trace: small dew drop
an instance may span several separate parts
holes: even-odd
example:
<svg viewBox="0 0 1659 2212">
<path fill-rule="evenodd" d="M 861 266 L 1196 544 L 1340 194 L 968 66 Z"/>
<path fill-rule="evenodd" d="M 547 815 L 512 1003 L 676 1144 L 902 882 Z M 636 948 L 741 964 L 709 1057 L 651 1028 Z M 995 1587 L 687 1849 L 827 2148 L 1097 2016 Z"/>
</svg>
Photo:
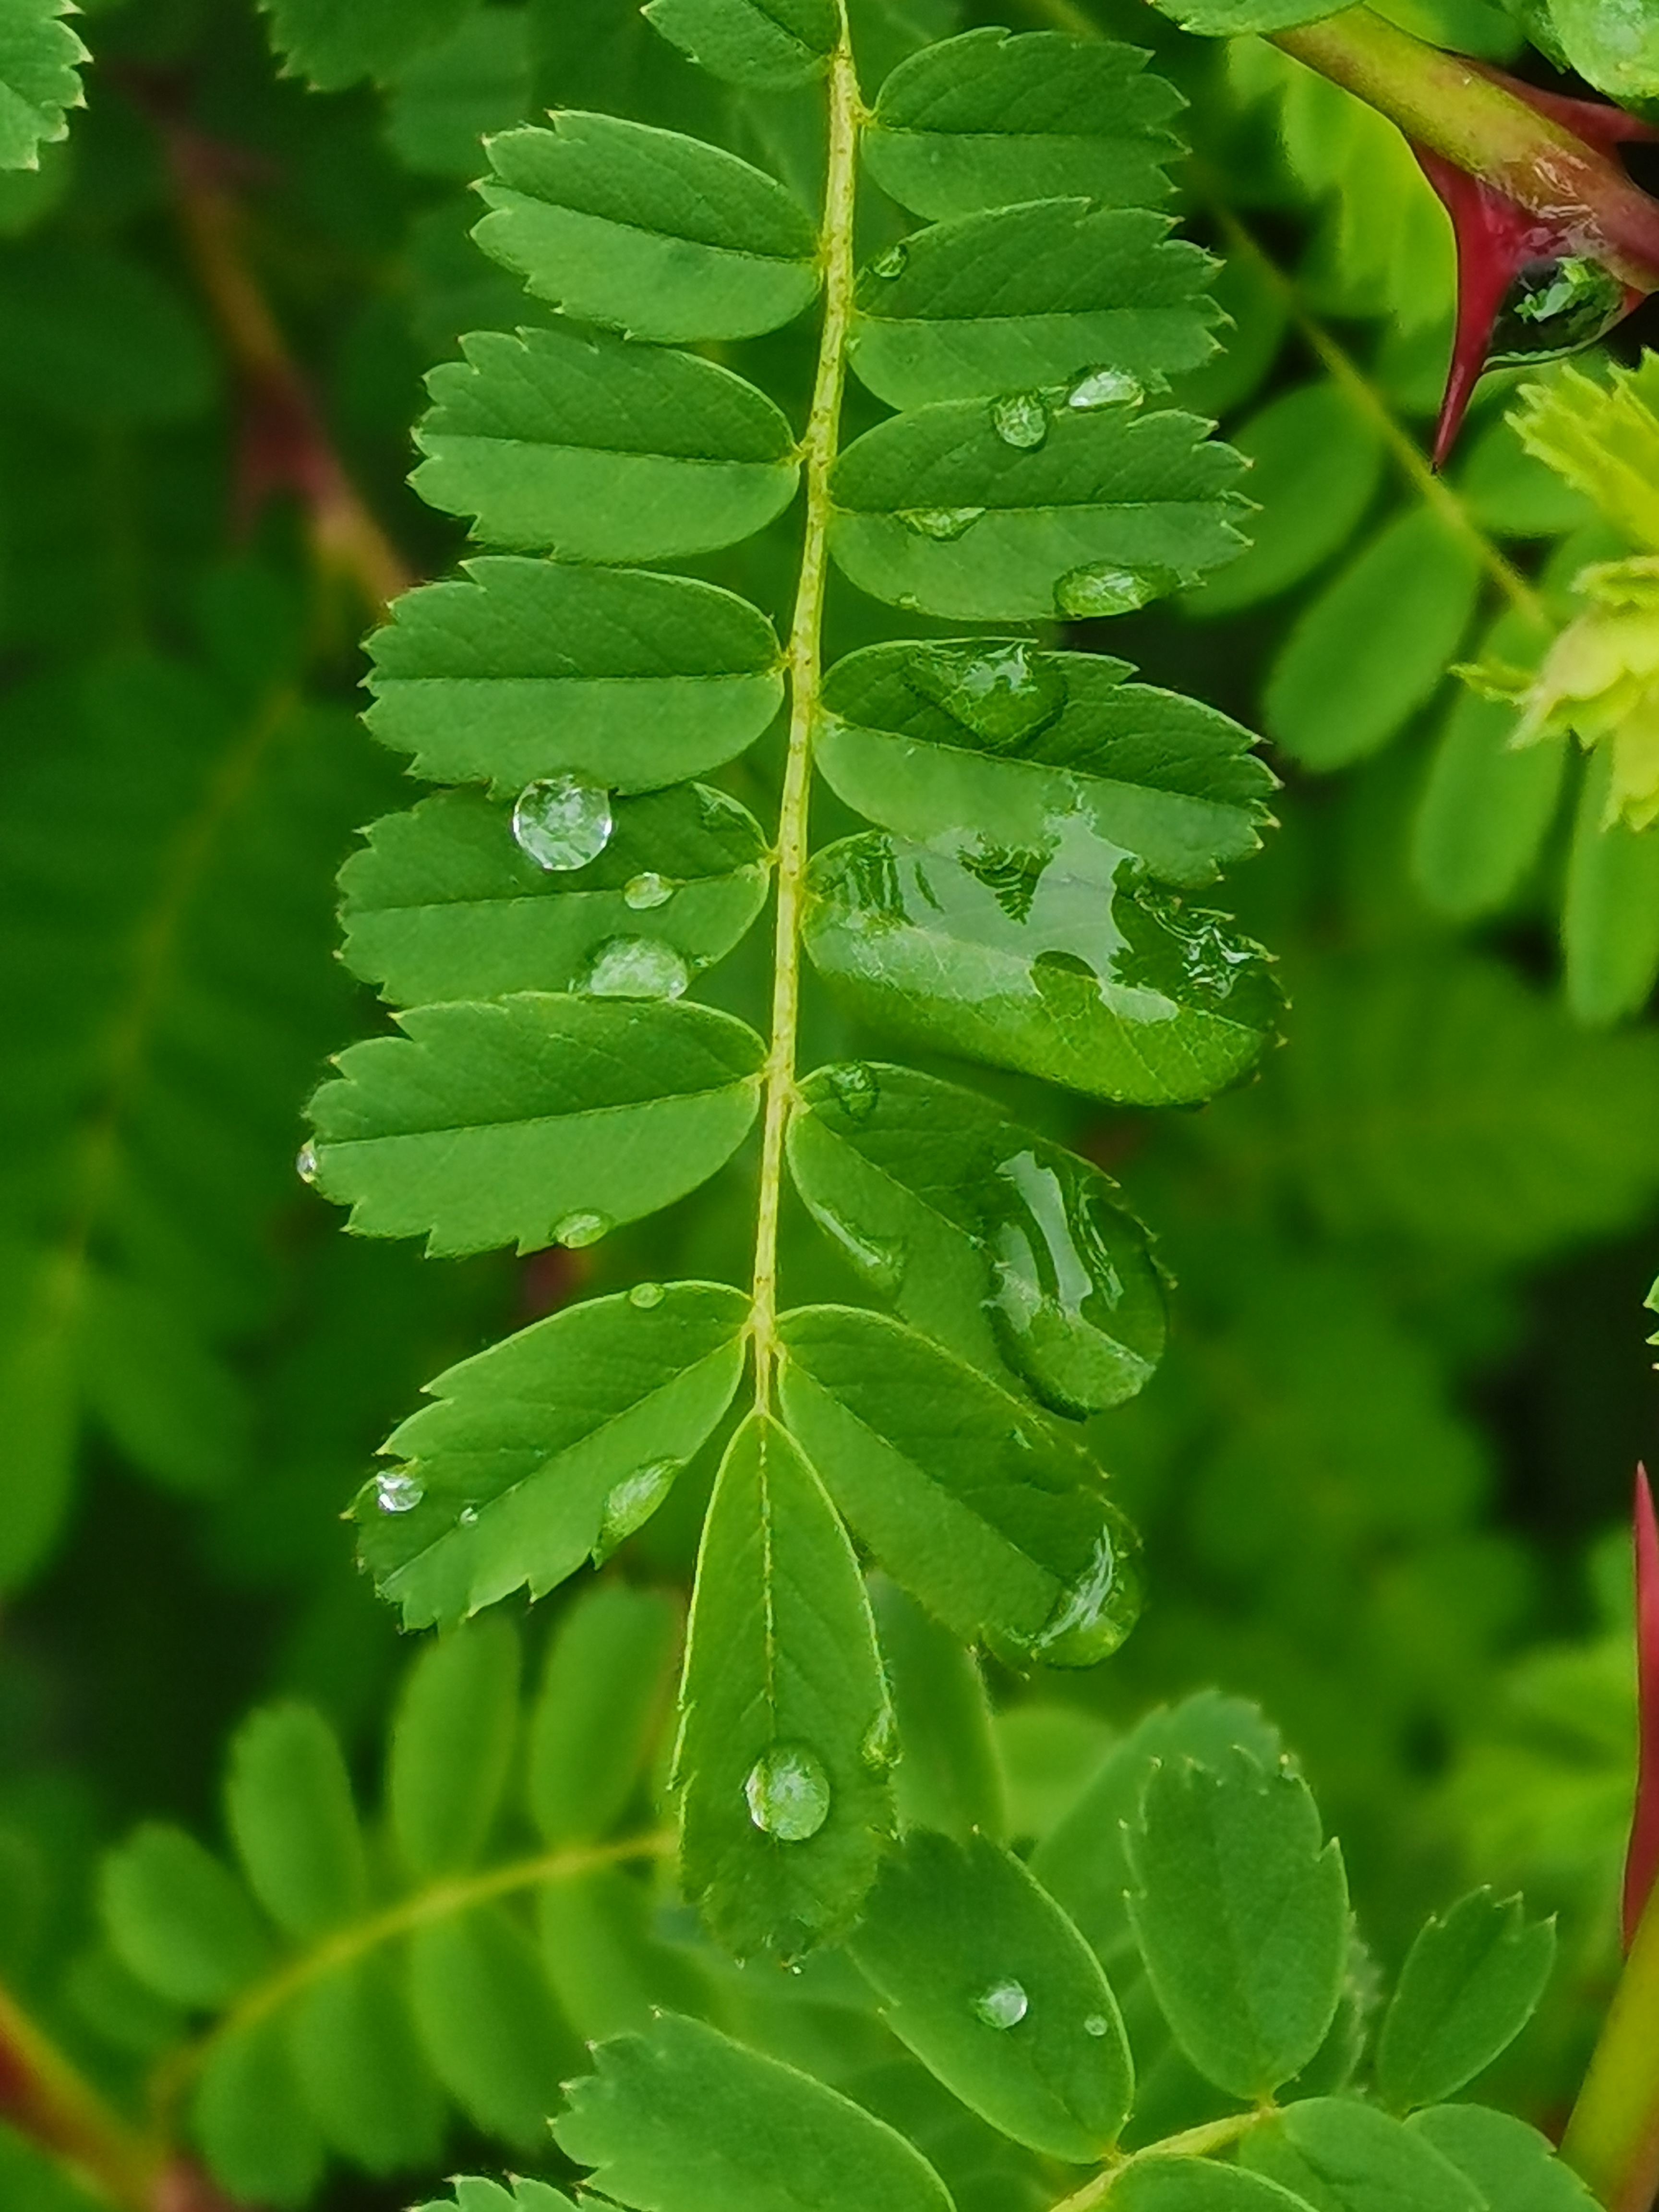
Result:
<svg viewBox="0 0 1659 2212">
<path fill-rule="evenodd" d="M 553 1229 L 553 1242 L 569 1249 L 580 1249 L 599 1242 L 616 1225 L 611 1217 L 599 1211 L 584 1210 L 574 1212 L 562 1218 Z"/>
<path fill-rule="evenodd" d="M 652 910 L 665 904 L 673 897 L 675 887 L 667 878 L 653 872 L 645 872 L 629 879 L 623 889 L 624 902 L 629 908 L 637 911 Z"/>
<path fill-rule="evenodd" d="M 1028 1993 L 1018 1981 L 1011 1978 L 994 1983 L 973 2001 L 975 2015 L 988 2027 L 1002 2032 L 1015 2027 L 1026 2017 L 1030 2008 Z"/>
<path fill-rule="evenodd" d="M 985 514 L 983 507 L 924 507 L 897 510 L 897 520 L 912 533 L 936 542 L 953 542 L 963 537 Z"/>
<path fill-rule="evenodd" d="M 1055 586 L 1054 597 L 1058 613 L 1076 620 L 1127 614 L 1146 605 L 1166 587 L 1158 574 L 1111 565 L 1078 567 L 1061 576 Z"/>
<path fill-rule="evenodd" d="M 896 1712 L 890 1703 L 884 1703 L 860 1743 L 860 1759 L 867 1770 L 878 1774 L 885 1773 L 896 1763 L 900 1749 Z"/>
<path fill-rule="evenodd" d="M 307 1140 L 299 1150 L 295 1163 L 295 1171 L 300 1180 L 309 1187 L 316 1182 L 319 1172 L 319 1159 L 314 1144 Z"/>
<path fill-rule="evenodd" d="M 610 792 L 567 775 L 532 782 L 520 792 L 512 816 L 512 832 L 521 850 L 539 867 L 549 872 L 571 872 L 585 866 L 604 851 L 611 836 L 614 818 Z"/>
<path fill-rule="evenodd" d="M 902 242 L 895 245 L 873 258 L 870 264 L 872 273 L 884 279 L 895 279 L 902 273 L 908 263 L 908 249 Z"/>
<path fill-rule="evenodd" d="M 1109 2033 L 1109 2024 L 1104 2014 L 1092 2014 L 1085 2017 L 1083 2024 L 1085 2033 L 1093 2038 L 1103 2038 Z"/>
<path fill-rule="evenodd" d="M 1079 411 L 1091 411 L 1118 404 L 1139 404 L 1145 398 L 1145 390 L 1139 380 L 1127 371 L 1115 368 L 1102 368 L 1085 374 L 1072 388 L 1067 396 L 1067 407 Z"/>
<path fill-rule="evenodd" d="M 665 1295 L 664 1285 L 657 1281 L 643 1281 L 633 1286 L 628 1293 L 629 1302 L 633 1307 L 643 1310 L 652 1310 L 662 1304 Z"/>
<path fill-rule="evenodd" d="M 677 1000 L 684 994 L 691 980 L 688 963 L 676 947 L 659 939 L 622 937 L 609 940 L 596 951 L 581 987 L 588 995 L 641 1000 Z"/>
<path fill-rule="evenodd" d="M 875 1111 L 879 1102 L 879 1084 L 874 1069 L 866 1063 L 855 1062 L 834 1066 L 828 1073 L 828 1082 L 836 1102 L 849 1119 L 856 1122 L 866 1121 Z"/>
<path fill-rule="evenodd" d="M 603 1565 L 625 1540 L 643 1525 L 665 1498 L 684 1463 L 680 1459 L 665 1458 L 641 1466 L 613 1486 L 605 1500 L 592 1557 L 596 1565 Z"/>
<path fill-rule="evenodd" d="M 744 1795 L 753 1826 L 782 1843 L 807 1840 L 823 1827 L 830 1809 L 831 1786 L 818 1756 L 805 1745 L 781 1742 L 772 1745 L 755 1763 L 744 1781 Z"/>
<path fill-rule="evenodd" d="M 477 1508 L 471 1504 L 462 1508 L 458 1517 L 459 1525 L 465 1528 L 471 1528 L 477 1525 L 479 1516 Z"/>
<path fill-rule="evenodd" d="M 376 1474 L 374 1482 L 376 1505 L 380 1512 L 390 1515 L 401 1515 L 414 1510 L 422 1501 L 424 1494 L 422 1486 L 415 1477 L 402 1472 L 386 1472 Z"/>
<path fill-rule="evenodd" d="M 1004 395 L 991 402 L 991 419 L 998 437 L 1009 447 L 1031 451 L 1042 446 L 1048 435 L 1049 424 L 1048 409 L 1040 395 L 1032 392 Z"/>
</svg>

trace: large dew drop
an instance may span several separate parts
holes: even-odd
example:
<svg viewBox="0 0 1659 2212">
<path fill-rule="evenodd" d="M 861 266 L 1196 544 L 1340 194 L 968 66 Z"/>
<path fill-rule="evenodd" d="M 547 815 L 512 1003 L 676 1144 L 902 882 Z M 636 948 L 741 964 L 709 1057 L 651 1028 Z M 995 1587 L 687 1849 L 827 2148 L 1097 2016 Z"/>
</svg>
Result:
<svg viewBox="0 0 1659 2212">
<path fill-rule="evenodd" d="M 617 1483 L 605 1498 L 592 1556 L 595 1565 L 600 1565 L 654 1513 L 670 1491 L 684 1462 L 678 1458 L 663 1458 L 641 1466 Z"/>
<path fill-rule="evenodd" d="M 1067 694 L 1066 678 L 1053 656 L 1042 653 L 1021 640 L 1001 643 L 936 644 L 915 653 L 907 674 L 913 686 L 994 750 L 1012 750 L 1054 722 L 1065 706 Z"/>
<path fill-rule="evenodd" d="M 553 1242 L 569 1249 L 580 1249 L 598 1243 L 615 1226 L 614 1219 L 607 1214 L 595 1210 L 580 1210 L 563 1217 L 554 1227 Z"/>
<path fill-rule="evenodd" d="M 666 1294 L 664 1285 L 659 1282 L 647 1280 L 634 1285 L 628 1293 L 629 1302 L 636 1310 L 651 1310 L 661 1304 Z"/>
<path fill-rule="evenodd" d="M 513 836 L 528 858 L 546 872 L 572 872 L 588 864 L 604 851 L 611 836 L 614 820 L 611 794 L 605 789 L 567 775 L 532 782 L 520 792 L 512 816 Z"/>
<path fill-rule="evenodd" d="M 673 897 L 675 886 L 669 879 L 654 872 L 645 872 L 630 878 L 624 886 L 623 894 L 624 902 L 630 909 L 639 911 L 655 909 L 668 902 Z"/>
<path fill-rule="evenodd" d="M 818 1832 L 830 1815 L 832 1787 L 820 1759 L 805 1745 L 779 1741 L 769 1747 L 753 1765 L 743 1786 L 750 1819 L 756 1827 L 781 1842 L 804 1841 Z"/>
<path fill-rule="evenodd" d="M 690 982 L 690 970 L 682 953 L 664 939 L 641 937 L 618 937 L 601 945 L 593 957 L 580 988 L 589 995 L 638 1000 L 675 1000 L 683 995 Z"/>
<path fill-rule="evenodd" d="M 908 263 L 909 249 L 902 242 L 893 246 L 872 259 L 869 265 L 873 274 L 885 280 L 894 279 L 902 275 Z"/>
<path fill-rule="evenodd" d="M 993 1983 L 974 2000 L 974 2013 L 988 2027 L 1000 2031 L 1013 2028 L 1027 2016 L 1030 2002 L 1024 1985 L 1010 1977 Z"/>
<path fill-rule="evenodd" d="M 997 435 L 1004 443 L 1017 449 L 1034 450 L 1044 444 L 1049 428 L 1048 408 L 1041 395 L 1035 392 L 1022 392 L 1002 396 L 991 402 L 991 419 Z"/>
<path fill-rule="evenodd" d="M 1051 1667 L 1091 1667 L 1117 1650 L 1138 1620 L 1144 1598 L 1139 1543 L 1127 1522 L 1108 1508 L 1109 1517 L 1084 1571 L 1057 1601 L 1048 1620 L 1031 1646 L 1031 1656 Z"/>
<path fill-rule="evenodd" d="M 1072 620 L 1105 617 L 1133 611 L 1177 586 L 1179 580 L 1173 572 L 1162 569 L 1140 570 L 1109 563 L 1078 567 L 1061 576 L 1054 588 L 1057 613 Z"/>
<path fill-rule="evenodd" d="M 396 1516 L 410 1512 L 421 1504 L 424 1494 L 422 1486 L 415 1477 L 403 1472 L 382 1472 L 374 1478 L 376 1506 L 381 1513 Z"/>
<path fill-rule="evenodd" d="M 1128 372 L 1116 368 L 1101 368 L 1085 374 L 1072 388 L 1067 396 L 1067 407 L 1079 411 L 1093 411 L 1115 405 L 1140 404 L 1146 396 L 1139 380 Z"/>
<path fill-rule="evenodd" d="M 985 507 L 963 506 L 951 507 L 923 507 L 896 510 L 898 520 L 912 533 L 936 542 L 953 542 L 961 538 L 985 514 Z"/>
</svg>

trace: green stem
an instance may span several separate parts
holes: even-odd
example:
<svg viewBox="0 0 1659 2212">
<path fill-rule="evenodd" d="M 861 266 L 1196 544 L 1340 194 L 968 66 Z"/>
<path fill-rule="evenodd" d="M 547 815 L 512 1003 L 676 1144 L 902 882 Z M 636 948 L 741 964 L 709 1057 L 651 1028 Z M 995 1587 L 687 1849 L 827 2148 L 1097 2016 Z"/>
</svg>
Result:
<svg viewBox="0 0 1659 2212">
<path fill-rule="evenodd" d="M 1248 2112 L 1234 2115 L 1202 2124 L 1146 2146 L 1108 2165 L 1080 2188 L 1052 2208 L 1052 2212 L 1093 2212 L 1104 2203 L 1123 2174 L 1136 2166 L 1160 2159 L 1206 2157 L 1236 2142 L 1273 2113 L 1277 2107 L 1268 2105 Z"/>
<path fill-rule="evenodd" d="M 1659 2192 L 1659 1886 L 1648 1900 L 1561 2144 L 1561 2154 L 1610 2212 L 1650 2212 Z"/>
<path fill-rule="evenodd" d="M 854 230 L 859 132 L 864 121 L 844 2 L 841 0 L 841 37 L 829 70 L 829 142 L 820 254 L 823 276 L 824 309 L 812 398 L 802 451 L 806 514 L 799 583 L 786 657 L 790 682 L 791 719 L 777 839 L 777 887 L 773 1003 L 768 1059 L 750 1328 L 755 1345 L 757 1407 L 769 1409 L 776 1349 L 778 1238 L 785 1132 L 794 1094 L 800 979 L 800 918 L 809 851 L 808 826 L 812 747 L 822 684 L 822 628 L 828 574 L 829 475 L 838 445 L 854 276 Z"/>
<path fill-rule="evenodd" d="M 1635 185 L 1614 161 L 1586 144 L 1566 127 L 1541 114 L 1474 64 L 1413 37 L 1364 6 L 1356 6 L 1323 21 L 1272 34 L 1271 42 L 1389 117 L 1411 140 L 1498 188 L 1522 206 L 1579 231 L 1585 251 L 1602 260 L 1623 280 L 1646 293 L 1659 289 L 1659 204 Z"/>
</svg>

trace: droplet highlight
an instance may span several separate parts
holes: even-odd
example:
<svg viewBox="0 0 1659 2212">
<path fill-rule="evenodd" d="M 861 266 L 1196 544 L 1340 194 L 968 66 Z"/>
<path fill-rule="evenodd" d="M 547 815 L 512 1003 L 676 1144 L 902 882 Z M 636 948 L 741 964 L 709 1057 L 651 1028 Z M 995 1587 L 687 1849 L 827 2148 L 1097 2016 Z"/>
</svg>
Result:
<svg viewBox="0 0 1659 2212">
<path fill-rule="evenodd" d="M 1105 617 L 1133 611 L 1178 586 L 1179 580 L 1172 571 L 1159 569 L 1143 570 L 1110 564 L 1079 567 L 1062 575 L 1054 587 L 1055 607 L 1060 615 L 1075 620 Z"/>
<path fill-rule="evenodd" d="M 901 276 L 908 264 L 908 247 L 901 241 L 872 258 L 869 265 L 873 274 L 884 279 L 890 280 Z"/>
<path fill-rule="evenodd" d="M 595 1565 L 601 1565 L 657 1510 L 681 1471 L 684 1462 L 676 1458 L 664 1458 L 643 1465 L 619 1481 L 607 1495 L 602 1510 L 599 1528 L 592 1554 Z"/>
<path fill-rule="evenodd" d="M 587 995 L 636 1000 L 675 1000 L 683 995 L 691 981 L 689 965 L 678 949 L 663 939 L 641 937 L 622 937 L 609 940 L 596 951 L 580 987 Z"/>
<path fill-rule="evenodd" d="M 866 1122 L 876 1109 L 879 1101 L 879 1084 L 875 1070 L 865 1063 L 847 1063 L 831 1067 L 827 1073 L 828 1084 L 838 1106 L 855 1122 Z"/>
<path fill-rule="evenodd" d="M 1087 372 L 1071 389 L 1066 397 L 1066 405 L 1076 411 L 1093 411 L 1116 405 L 1142 404 L 1146 392 L 1139 380 L 1130 373 L 1119 368 L 1104 367 Z"/>
<path fill-rule="evenodd" d="M 897 509 L 897 520 L 912 533 L 936 542 L 953 542 L 962 538 L 986 513 L 984 507 L 951 507 Z"/>
<path fill-rule="evenodd" d="M 623 888 L 623 901 L 630 909 L 636 911 L 653 910 L 667 903 L 674 895 L 675 886 L 668 878 L 653 872 L 645 872 L 630 878 Z"/>
<path fill-rule="evenodd" d="M 307 1141 L 299 1149 L 295 1164 L 295 1172 L 301 1181 L 308 1186 L 315 1184 L 319 1170 L 319 1157 L 313 1142 Z"/>
<path fill-rule="evenodd" d="M 657 1281 L 644 1281 L 633 1286 L 628 1293 L 629 1304 L 641 1310 L 653 1310 L 662 1304 L 665 1296 L 665 1285 Z"/>
<path fill-rule="evenodd" d="M 465 1528 L 471 1528 L 477 1525 L 479 1518 L 478 1510 L 475 1505 L 468 1504 L 462 1508 L 458 1517 L 459 1526 Z"/>
<path fill-rule="evenodd" d="M 569 1249 L 580 1249 L 598 1243 L 615 1226 L 613 1218 L 602 1212 L 580 1209 L 563 1217 L 554 1227 L 553 1242 Z"/>
<path fill-rule="evenodd" d="M 1064 708 L 1067 694 L 1066 678 L 1054 656 L 1042 654 L 1022 640 L 1002 643 L 939 644 L 919 650 L 909 662 L 906 678 L 921 694 L 945 710 L 991 748 L 1000 750 L 1016 749 L 1054 722 Z"/>
<path fill-rule="evenodd" d="M 1035 450 L 1043 444 L 1048 434 L 1049 415 L 1048 405 L 1038 392 L 1022 392 L 1001 396 L 992 401 L 990 410 L 993 427 L 1002 442 L 1017 449 Z"/>
<path fill-rule="evenodd" d="M 1109 1517 L 1084 1572 L 1059 1598 L 1048 1620 L 1031 1645 L 1032 1656 L 1050 1666 L 1091 1667 L 1120 1648 L 1141 1613 L 1144 1591 L 1138 1539 L 1123 1518 L 1107 1508 Z"/>
<path fill-rule="evenodd" d="M 611 793 L 605 789 L 568 775 L 530 782 L 520 793 L 512 815 L 512 834 L 522 851 L 539 867 L 548 872 L 570 872 L 587 865 L 605 850 L 612 833 L 614 819 Z"/>
<path fill-rule="evenodd" d="M 896 1764 L 900 1752 L 897 1715 L 890 1702 L 884 1704 L 862 1739 L 860 1747 L 860 1762 L 872 1772 L 883 1775 Z"/>
<path fill-rule="evenodd" d="M 1091 2038 L 1104 2038 L 1109 2032 L 1109 2022 L 1103 2014 L 1093 2014 L 1086 2016 L 1083 2023 L 1085 2033 Z"/>
<path fill-rule="evenodd" d="M 744 1781 L 744 1796 L 752 1825 L 780 1843 L 807 1840 L 823 1827 L 830 1810 L 831 1784 L 820 1759 L 805 1745 L 781 1742 L 772 1745 L 755 1763 Z"/>
<path fill-rule="evenodd" d="M 376 1506 L 382 1514 L 398 1516 L 412 1510 L 422 1503 L 424 1495 L 423 1487 L 415 1477 L 404 1472 L 382 1472 L 373 1478 Z"/>
<path fill-rule="evenodd" d="M 1011 1978 L 995 1981 L 974 2000 L 975 2014 L 988 2027 L 999 2031 L 1010 2030 L 1025 2019 L 1030 2008 L 1028 1994 L 1021 1983 Z"/>
</svg>

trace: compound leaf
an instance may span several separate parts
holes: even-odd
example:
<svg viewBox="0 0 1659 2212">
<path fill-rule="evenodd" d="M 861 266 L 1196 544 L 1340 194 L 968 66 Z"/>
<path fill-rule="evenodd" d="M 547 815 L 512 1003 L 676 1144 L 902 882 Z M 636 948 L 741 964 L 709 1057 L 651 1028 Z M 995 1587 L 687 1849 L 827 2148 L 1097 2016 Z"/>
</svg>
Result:
<svg viewBox="0 0 1659 2212">
<path fill-rule="evenodd" d="M 270 1957 L 270 1945 L 256 1909 L 240 1881 L 187 1831 L 154 1821 L 140 1826 L 105 1863 L 100 1898 L 105 1927 L 116 1954 L 141 1982 L 178 2003 L 194 2007 L 222 2005 L 262 1970 Z"/>
<path fill-rule="evenodd" d="M 235 2027 L 215 2040 L 205 2058 L 191 2112 L 194 2131 L 215 2172 L 245 2202 L 283 2207 L 303 2205 L 313 2197 L 321 2177 L 325 2149 L 318 2124 L 307 2107 L 283 2020 L 270 2014 Z"/>
<path fill-rule="evenodd" d="M 659 33 L 714 76 L 744 87 L 772 88 L 803 84 L 823 73 L 841 33 L 834 0 L 650 0 L 642 12 Z"/>
<path fill-rule="evenodd" d="M 514 2177 L 508 2186 L 476 2177 L 458 2177 L 453 2181 L 453 2198 L 432 2202 L 416 2209 L 416 2212 L 576 2212 L 569 2199 L 549 2184 L 525 2177 Z"/>
<path fill-rule="evenodd" d="M 1499 909 L 1514 895 L 1539 854 L 1557 811 L 1567 757 L 1567 740 L 1558 733 L 1518 749 L 1509 744 L 1516 725 L 1515 708 L 1462 690 L 1449 709 L 1440 733 L 1413 829 L 1413 877 L 1435 909 L 1454 920 L 1465 921 Z"/>
<path fill-rule="evenodd" d="M 1519 1897 L 1499 1900 L 1485 1887 L 1466 1896 L 1443 1915 L 1431 1917 L 1415 1939 L 1381 2027 L 1376 2055 L 1377 2088 L 1383 2102 L 1397 2112 L 1443 2101 L 1481 2072 L 1519 2034 L 1543 1993 L 1556 1950 L 1553 1922 L 1528 1923 Z"/>
<path fill-rule="evenodd" d="M 558 2107 L 562 2082 L 580 2062 L 580 2047 L 557 2013 L 529 1936 L 500 1908 L 489 1906 L 461 1917 L 434 1920 L 418 1926 L 411 1937 L 410 1963 L 413 2008 L 429 2061 L 446 2087 L 477 2124 L 528 2154 L 544 2149 L 548 2116 Z"/>
<path fill-rule="evenodd" d="M 393 1726 L 387 1775 L 387 1795 L 393 1834 L 405 1864 L 416 1876 L 428 1879 L 468 1868 L 482 1853 L 501 1802 L 516 1738 L 520 1654 L 517 1633 L 503 1617 L 495 1616 L 464 1626 L 427 1648 L 408 1674 Z"/>
<path fill-rule="evenodd" d="M 373 2174 L 390 2173 L 434 2164 L 441 2153 L 446 2102 L 420 2044 L 404 1982 L 386 1958 L 371 1955 L 350 1961 L 315 1981 L 300 1997 L 289 2016 L 291 2051 L 306 2102 L 329 2146 Z"/>
<path fill-rule="evenodd" d="M 270 38 L 289 69 L 304 75 L 318 90 L 336 91 L 366 76 L 383 77 L 396 70 L 410 55 L 449 36 L 472 11 L 477 0 L 259 0 L 270 19 Z"/>
<path fill-rule="evenodd" d="M 562 1617 L 550 1645 L 539 1692 L 530 1722 L 526 1753 L 526 1791 L 530 1809 L 545 1843 L 553 1847 L 595 1840 L 611 1832 L 632 1796 L 660 1724 L 668 1685 L 668 1671 L 679 1641 L 679 1610 L 668 1597 L 612 1583 L 586 1590 Z"/>
<path fill-rule="evenodd" d="M 68 131 L 67 112 L 83 104 L 77 65 L 89 58 L 83 43 L 62 19 L 70 9 L 70 0 L 0 0 L 0 170 L 39 169 L 40 146 L 64 139 Z"/>
<path fill-rule="evenodd" d="M 233 1742 L 226 1796 L 229 1826 L 255 1895 L 280 1927 L 293 1936 L 313 1936 L 349 1917 L 362 1905 L 366 1878 L 362 1841 L 350 1781 L 337 1737 L 325 1718 L 311 1706 L 290 1703 L 265 1708 L 252 1715 Z"/>
</svg>

